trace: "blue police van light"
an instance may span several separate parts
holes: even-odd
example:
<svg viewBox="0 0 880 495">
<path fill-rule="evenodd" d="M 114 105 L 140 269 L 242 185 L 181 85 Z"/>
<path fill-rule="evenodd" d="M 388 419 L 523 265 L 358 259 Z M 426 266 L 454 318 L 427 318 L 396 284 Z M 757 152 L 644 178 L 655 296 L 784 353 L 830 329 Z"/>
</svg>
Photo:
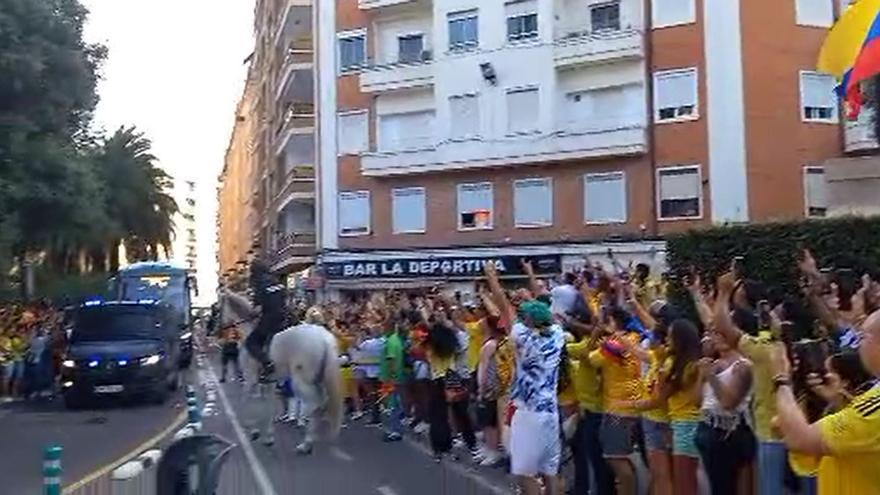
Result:
<svg viewBox="0 0 880 495">
<path fill-rule="evenodd" d="M 99 362 L 100 361 L 96 360 L 92 359 L 94 360 L 89 361 L 88 365 L 90 368 L 94 368 L 98 366 Z"/>
<path fill-rule="evenodd" d="M 121 366 L 127 366 L 128 364 L 128 360 L 126 359 L 122 359 L 118 360 L 118 365 Z"/>
<path fill-rule="evenodd" d="M 103 304 L 103 300 L 99 299 L 91 299 L 93 300 L 88 300 L 83 303 L 84 306 L 88 307 L 97 306 Z"/>
<path fill-rule="evenodd" d="M 138 302 L 138 304 L 156 304 L 157 301 L 153 299 L 140 299 L 136 302 Z"/>
</svg>

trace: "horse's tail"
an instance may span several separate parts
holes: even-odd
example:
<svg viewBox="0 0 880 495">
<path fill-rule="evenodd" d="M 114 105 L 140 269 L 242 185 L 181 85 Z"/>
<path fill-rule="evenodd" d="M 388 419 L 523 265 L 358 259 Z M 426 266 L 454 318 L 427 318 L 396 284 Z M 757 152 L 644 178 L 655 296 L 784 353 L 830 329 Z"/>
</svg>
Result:
<svg viewBox="0 0 880 495">
<path fill-rule="evenodd" d="M 342 378 L 335 345 L 332 341 L 328 341 L 328 345 L 325 348 L 325 356 L 323 360 L 323 384 L 327 397 L 326 410 L 327 432 L 330 438 L 335 438 L 338 434 L 342 424 L 344 409 L 344 398 Z"/>
</svg>

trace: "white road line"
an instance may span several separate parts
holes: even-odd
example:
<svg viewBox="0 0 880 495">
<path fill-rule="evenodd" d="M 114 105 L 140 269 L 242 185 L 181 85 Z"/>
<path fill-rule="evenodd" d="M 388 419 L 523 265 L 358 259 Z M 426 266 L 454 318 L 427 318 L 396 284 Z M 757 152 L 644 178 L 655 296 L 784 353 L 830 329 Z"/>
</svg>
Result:
<svg viewBox="0 0 880 495">
<path fill-rule="evenodd" d="M 457 474 L 474 482 L 475 484 L 491 493 L 499 495 L 510 495 L 509 487 L 502 487 L 491 482 L 479 475 L 479 473 L 457 462 L 448 459 L 443 461 L 443 466 L 453 471 Z M 405 436 L 405 443 L 427 456 L 431 457 L 433 454 L 429 448 L 422 443 Z"/>
<path fill-rule="evenodd" d="M 263 495 L 277 495 L 271 482 L 264 468 L 254 452 L 253 448 L 240 423 L 236 414 L 229 401 L 223 388 L 218 386 L 217 391 L 225 412 L 231 423 L 240 445 L 244 452 L 252 472 Z M 208 366 L 206 373 L 212 383 L 216 383 L 216 376 L 212 369 Z"/>
<path fill-rule="evenodd" d="M 379 494 L 384 495 L 397 495 L 397 492 L 387 485 L 384 485 L 377 487 L 376 490 Z"/>
<path fill-rule="evenodd" d="M 351 462 L 355 459 L 351 455 L 345 452 L 338 447 L 331 447 L 330 454 L 338 459 L 348 462 Z"/>
</svg>

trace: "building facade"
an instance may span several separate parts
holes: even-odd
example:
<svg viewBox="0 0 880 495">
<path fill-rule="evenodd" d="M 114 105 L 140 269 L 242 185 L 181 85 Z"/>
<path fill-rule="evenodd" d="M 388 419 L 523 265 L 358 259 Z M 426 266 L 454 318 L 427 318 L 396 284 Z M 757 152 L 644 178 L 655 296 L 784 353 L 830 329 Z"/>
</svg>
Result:
<svg viewBox="0 0 880 495">
<path fill-rule="evenodd" d="M 247 85 L 236 115 L 236 125 L 227 155 L 219 193 L 220 206 L 219 233 L 221 276 L 240 272 L 249 252 L 261 252 L 269 261 L 273 271 L 282 275 L 303 269 L 314 264 L 316 250 L 315 193 L 314 62 L 312 39 L 312 0 L 257 0 L 256 5 L 254 31 L 255 39 L 254 51 L 248 61 L 250 65 Z"/>
<path fill-rule="evenodd" d="M 762 222 L 824 215 L 828 207 L 823 163 L 848 151 L 855 132 L 842 126 L 832 78 L 813 70 L 821 44 L 843 2 L 832 0 L 787 0 L 767 3 L 756 0 L 523 0 L 515 1 L 342 0 L 319 4 L 316 16 L 318 43 L 320 248 L 330 287 L 359 283 L 343 275 L 364 260 L 430 260 L 511 255 L 560 256 L 558 267 L 573 263 L 581 252 L 603 253 L 609 248 L 633 257 L 662 260 L 662 236 L 683 230 L 729 222 Z"/>
<path fill-rule="evenodd" d="M 198 215 L 197 188 L 197 183 L 191 179 L 175 180 L 174 195 L 179 208 L 179 212 L 174 220 L 175 224 L 175 233 L 172 248 L 171 260 L 193 271 L 197 270 L 198 262 L 198 250 L 197 219 Z"/>
</svg>

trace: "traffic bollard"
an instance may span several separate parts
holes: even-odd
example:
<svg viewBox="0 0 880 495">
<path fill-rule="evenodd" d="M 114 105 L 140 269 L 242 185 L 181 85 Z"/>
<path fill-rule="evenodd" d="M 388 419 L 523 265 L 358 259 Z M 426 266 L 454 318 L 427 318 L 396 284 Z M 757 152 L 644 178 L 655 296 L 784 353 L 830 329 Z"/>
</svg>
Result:
<svg viewBox="0 0 880 495">
<path fill-rule="evenodd" d="M 44 448 L 43 459 L 43 475 L 44 495 L 61 495 L 61 473 L 62 475 L 61 461 L 62 447 L 58 445 L 51 445 Z"/>
<path fill-rule="evenodd" d="M 194 428 L 197 431 L 201 429 L 201 416 L 196 397 L 192 396 L 187 398 L 187 402 L 188 424 Z"/>
</svg>

